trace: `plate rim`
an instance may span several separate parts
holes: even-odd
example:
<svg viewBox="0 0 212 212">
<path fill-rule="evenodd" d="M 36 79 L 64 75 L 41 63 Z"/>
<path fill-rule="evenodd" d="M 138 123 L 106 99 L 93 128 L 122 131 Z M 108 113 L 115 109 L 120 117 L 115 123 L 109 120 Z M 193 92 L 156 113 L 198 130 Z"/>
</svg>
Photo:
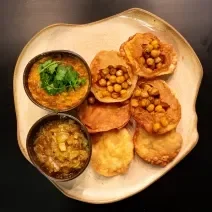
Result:
<svg viewBox="0 0 212 212">
<path fill-rule="evenodd" d="M 13 86 L 14 104 L 16 116 L 16 120 L 18 120 L 17 108 L 17 93 L 15 89 L 15 81 L 19 64 L 24 53 L 27 48 L 35 38 L 45 31 L 53 27 L 60 26 L 84 27 L 85 26 L 93 25 L 124 15 L 136 13 L 137 12 L 144 13 L 160 21 L 164 24 L 168 26 L 172 30 L 181 38 L 190 49 L 198 64 L 200 73 L 199 72 L 199 77 L 196 91 L 193 103 L 193 113 L 195 114 L 194 119 L 194 125 L 193 125 L 196 130 L 196 137 L 191 147 L 187 151 L 180 159 L 179 161 L 175 162 L 171 168 L 167 170 L 161 175 L 154 180 L 147 184 L 141 189 L 131 194 L 129 194 L 123 197 L 110 199 L 106 200 L 88 200 L 84 198 L 79 198 L 74 196 L 67 193 L 58 186 L 55 182 L 48 179 L 56 188 L 66 196 L 73 199 L 84 202 L 95 204 L 104 204 L 116 202 L 130 197 L 142 191 L 162 177 L 188 155 L 196 145 L 198 143 L 199 135 L 198 131 L 197 126 L 198 119 L 196 111 L 196 102 L 200 87 L 203 76 L 203 68 L 201 63 L 197 55 L 192 47 L 189 43 L 178 30 L 166 21 L 158 16 L 146 10 L 139 8 L 135 7 L 105 18 L 100 20 L 84 24 L 57 23 L 49 25 L 43 28 L 34 34 L 21 51 L 19 55 L 14 69 L 13 78 Z M 29 157 L 21 143 L 20 138 L 18 121 L 17 121 L 17 135 L 18 145 L 21 152 L 27 160 L 29 162 L 33 165 L 30 160 Z"/>
</svg>

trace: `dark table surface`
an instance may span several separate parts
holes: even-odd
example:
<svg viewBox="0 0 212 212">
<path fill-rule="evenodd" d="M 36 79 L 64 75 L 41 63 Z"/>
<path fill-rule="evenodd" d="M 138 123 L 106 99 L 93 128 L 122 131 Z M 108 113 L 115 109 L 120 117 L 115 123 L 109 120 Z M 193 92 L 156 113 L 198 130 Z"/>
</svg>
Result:
<svg viewBox="0 0 212 212">
<path fill-rule="evenodd" d="M 1 82 L 0 91 L 2 98 L 0 106 L 1 120 L 0 125 L 1 137 L 0 156 L 1 160 L 0 177 L 0 190 L 1 194 L 0 203 L 0 211 L 13 211 L 16 209 L 22 211 L 73 211 L 73 209 L 101 210 L 106 211 L 114 209 L 119 210 L 126 208 L 132 210 L 147 211 L 163 211 L 168 209 L 170 211 L 193 211 L 196 207 L 201 211 L 212 211 L 212 207 L 210 201 L 212 185 L 211 181 L 212 179 L 212 143 L 210 135 L 211 129 L 211 125 L 210 121 L 211 113 L 209 113 L 212 108 L 210 92 L 212 79 L 212 0 L 116 0 L 26 0 L 0 0 L 0 18 L 1 22 L 0 27 L 1 32 L 0 41 L 0 51 L 1 55 L 0 70 L 0 78 Z M 102 205 L 94 205 L 83 203 L 67 198 L 62 194 L 45 178 L 34 168 L 30 165 L 22 155 L 17 144 L 16 133 L 16 120 L 13 102 L 13 86 L 12 82 L 14 67 L 18 56 L 25 44 L 39 30 L 48 25 L 59 22 L 81 24 L 99 20 L 133 7 L 139 7 L 147 10 L 165 19 L 177 29 L 190 43 L 201 60 L 204 70 L 204 76 L 197 101 L 196 107 L 199 120 L 198 123 L 198 129 L 200 136 L 198 144 L 190 154 L 172 170 L 159 180 L 144 191 L 132 197 L 114 204 Z"/>
</svg>

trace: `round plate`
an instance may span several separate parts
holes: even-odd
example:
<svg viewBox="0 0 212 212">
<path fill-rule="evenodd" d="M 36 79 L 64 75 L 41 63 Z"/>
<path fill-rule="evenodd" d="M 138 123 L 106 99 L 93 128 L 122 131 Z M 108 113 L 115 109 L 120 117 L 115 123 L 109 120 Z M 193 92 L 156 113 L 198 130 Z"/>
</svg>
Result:
<svg viewBox="0 0 212 212">
<path fill-rule="evenodd" d="M 192 150 L 198 141 L 197 124 L 197 117 L 195 109 L 195 105 L 196 99 L 203 74 L 202 67 L 196 54 L 188 43 L 177 30 L 160 18 L 146 11 L 139 9 L 131 9 L 124 12 L 108 18 L 93 23 L 82 25 L 60 24 L 55 24 L 47 27 L 36 34 L 28 43 L 22 51 L 19 57 L 15 68 L 14 77 L 14 96 L 17 119 L 17 123 L 18 143 L 24 156 L 29 160 L 26 150 L 26 136 L 28 131 L 35 121 L 46 114 L 47 112 L 34 105 L 28 98 L 24 91 L 23 84 L 23 72 L 26 65 L 31 58 L 40 53 L 47 51 L 64 49 L 76 52 L 82 56 L 89 64 L 97 52 L 101 50 L 119 50 L 119 46 L 132 35 L 138 32 L 151 32 L 157 35 L 162 40 L 173 44 L 178 53 L 178 64 L 175 73 L 167 79 L 168 83 L 176 93 L 182 107 L 182 118 L 177 129 L 182 135 L 183 139 L 183 145 L 181 150 L 177 157 L 170 164 L 163 168 L 153 166 L 146 163 L 136 156 L 130 166 L 129 171 L 125 175 L 108 178 L 100 176 L 94 172 L 90 166 L 86 170 L 80 177 L 72 181 L 63 183 L 52 182 L 59 190 L 69 197 L 85 202 L 96 203 L 107 203 L 120 200 L 140 192 L 162 176 L 172 168 Z"/>
</svg>

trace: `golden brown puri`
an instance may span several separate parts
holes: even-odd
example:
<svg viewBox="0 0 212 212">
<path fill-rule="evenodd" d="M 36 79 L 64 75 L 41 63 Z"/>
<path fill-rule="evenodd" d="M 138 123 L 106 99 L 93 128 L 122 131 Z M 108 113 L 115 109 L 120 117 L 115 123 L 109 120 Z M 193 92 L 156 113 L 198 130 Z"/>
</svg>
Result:
<svg viewBox="0 0 212 212">
<path fill-rule="evenodd" d="M 78 113 L 80 120 L 84 123 L 87 128 L 89 133 L 95 133 L 99 132 L 108 131 L 112 129 L 118 129 L 124 127 L 128 122 L 130 118 L 130 111 L 129 100 L 128 102 L 114 103 L 102 103 L 97 100 L 92 96 L 89 96 L 87 101 L 84 102 L 79 108 Z"/>
<path fill-rule="evenodd" d="M 91 136 L 92 142 L 93 148 L 92 146 L 92 151 L 91 164 L 94 170 L 99 174 L 108 177 L 126 173 L 132 160 L 134 156 L 134 147 L 132 139 L 132 135 L 128 130 L 127 128 L 123 128 L 119 130 L 111 130 L 111 131 L 94 134 Z"/>
<path fill-rule="evenodd" d="M 91 63 L 90 67 L 92 76 L 92 84 L 91 91 L 99 101 L 107 103 L 114 102 L 120 102 L 124 101 L 130 97 L 135 87 L 137 80 L 137 76 L 133 76 L 131 68 L 126 62 L 126 60 L 119 55 L 119 52 L 113 51 L 101 51 L 96 55 Z"/>
<path fill-rule="evenodd" d="M 179 152 L 181 148 L 182 142 L 182 136 L 174 130 L 162 135 L 154 135 L 150 134 L 143 129 L 143 128 L 138 125 L 133 139 L 136 153 L 144 160 L 149 163 L 156 165 L 165 166 L 175 158 Z"/>
<path fill-rule="evenodd" d="M 152 133 L 159 134 L 163 134 L 174 129 L 175 129 L 181 118 L 181 107 L 179 102 L 166 83 L 162 80 L 156 79 L 151 81 L 147 80 L 140 79 L 138 82 L 136 87 L 131 98 L 131 106 L 130 108 L 132 116 L 147 132 Z"/>
<path fill-rule="evenodd" d="M 150 33 L 137 33 L 129 38 L 128 40 L 121 45 L 120 49 L 120 53 L 123 57 L 127 58 L 128 62 L 132 65 L 134 73 L 145 78 L 154 78 L 157 76 L 159 76 L 172 73 L 176 67 L 177 61 L 177 55 L 174 49 L 171 44 L 164 43 L 159 40 L 156 36 Z"/>
</svg>

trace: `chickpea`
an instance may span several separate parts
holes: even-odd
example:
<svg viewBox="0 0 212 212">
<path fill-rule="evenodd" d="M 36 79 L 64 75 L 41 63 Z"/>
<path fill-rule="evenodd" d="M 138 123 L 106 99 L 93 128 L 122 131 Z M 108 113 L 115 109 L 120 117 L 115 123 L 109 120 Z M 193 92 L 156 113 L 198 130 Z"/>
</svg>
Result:
<svg viewBox="0 0 212 212">
<path fill-rule="evenodd" d="M 162 106 L 161 105 L 157 105 L 155 108 L 155 111 L 158 112 L 162 112 L 164 110 Z"/>
<path fill-rule="evenodd" d="M 156 88 L 151 88 L 153 89 L 149 90 L 149 94 L 152 96 L 156 96 L 159 95 L 159 90 Z"/>
<path fill-rule="evenodd" d="M 156 67 L 156 68 L 160 69 L 162 67 L 162 63 L 161 62 L 157 64 Z"/>
<path fill-rule="evenodd" d="M 106 80 L 102 78 L 102 79 L 99 80 L 99 85 L 103 87 L 106 86 Z"/>
<path fill-rule="evenodd" d="M 109 74 L 109 68 L 106 68 L 102 70 L 102 73 L 105 75 Z"/>
<path fill-rule="evenodd" d="M 94 104 L 95 102 L 95 98 L 94 97 L 90 97 L 89 96 L 88 101 L 90 104 Z"/>
<path fill-rule="evenodd" d="M 132 84 L 131 80 L 129 79 L 128 78 L 127 82 L 130 87 Z"/>
<path fill-rule="evenodd" d="M 147 61 L 146 61 L 149 66 L 153 65 L 154 63 L 154 59 L 152 58 L 148 58 Z"/>
<path fill-rule="evenodd" d="M 139 97 L 140 96 L 142 92 L 141 89 L 137 89 L 139 88 L 135 89 L 134 94 L 134 96 Z"/>
<path fill-rule="evenodd" d="M 153 87 L 152 87 L 148 89 L 148 93 L 150 94 Z"/>
<path fill-rule="evenodd" d="M 119 93 L 120 92 L 122 87 L 120 86 L 122 85 L 116 84 L 113 86 L 115 92 Z"/>
<path fill-rule="evenodd" d="M 116 73 L 117 78 L 118 76 L 122 76 L 123 75 L 123 71 L 122 70 L 118 70 Z"/>
<path fill-rule="evenodd" d="M 134 107 L 138 107 L 139 103 L 138 105 L 138 100 L 136 99 L 131 99 L 131 106 Z"/>
<path fill-rule="evenodd" d="M 145 64 L 145 58 L 144 57 L 140 57 L 139 61 L 141 64 Z"/>
<path fill-rule="evenodd" d="M 124 96 L 127 94 L 127 90 L 123 89 L 120 91 L 120 93 L 123 97 Z"/>
<path fill-rule="evenodd" d="M 151 86 L 147 84 L 143 84 L 145 85 L 143 87 L 145 91 L 149 91 L 147 90 L 151 89 Z"/>
<path fill-rule="evenodd" d="M 159 44 L 155 44 L 154 46 L 153 44 L 153 49 L 158 49 L 159 48 Z"/>
<path fill-rule="evenodd" d="M 150 112 L 154 111 L 155 106 L 153 105 L 155 104 L 149 104 L 147 108 L 148 112 Z"/>
<path fill-rule="evenodd" d="M 159 57 L 156 57 L 155 59 L 155 63 L 159 63 L 163 60 Z"/>
<path fill-rule="evenodd" d="M 152 50 L 151 52 L 151 56 L 155 58 L 158 57 L 159 57 L 160 53 L 160 51 L 158 50 Z"/>
<path fill-rule="evenodd" d="M 126 67 L 122 66 L 121 67 L 120 69 L 124 72 L 126 72 L 124 73 L 128 72 Z"/>
<path fill-rule="evenodd" d="M 111 75 L 109 80 L 110 80 L 111 83 L 116 83 L 116 76 L 115 75 Z"/>
<path fill-rule="evenodd" d="M 146 99 L 146 107 L 150 105 L 150 103 L 151 103 L 149 99 Z"/>
<path fill-rule="evenodd" d="M 121 84 L 122 88 L 127 89 L 129 85 L 128 84 L 127 82 L 124 82 Z"/>
<path fill-rule="evenodd" d="M 109 80 L 111 75 L 109 74 L 108 73 L 105 77 L 105 79 L 108 79 Z"/>
<path fill-rule="evenodd" d="M 149 52 L 148 53 L 152 51 L 153 50 L 153 46 L 150 44 L 148 44 L 145 49 L 145 52 Z"/>
<path fill-rule="evenodd" d="M 140 106 L 143 107 L 147 107 L 150 103 L 151 102 L 147 99 L 142 99 L 139 103 Z"/>
<path fill-rule="evenodd" d="M 142 90 L 140 95 L 141 95 L 142 98 L 147 98 L 149 96 L 147 92 L 147 91 Z"/>
<path fill-rule="evenodd" d="M 111 86 L 107 86 L 107 90 L 112 93 L 113 91 L 113 86 L 109 85 Z"/>
<path fill-rule="evenodd" d="M 117 83 L 121 84 L 121 82 L 122 84 L 125 80 L 124 76 L 118 76 L 116 79 Z"/>
<path fill-rule="evenodd" d="M 116 69 L 115 68 L 111 68 L 110 70 L 110 74 L 113 75 L 117 74 L 116 73 Z"/>
<path fill-rule="evenodd" d="M 102 91 L 102 93 L 103 97 L 107 97 L 111 95 L 109 91 L 105 90 L 106 91 Z"/>
<path fill-rule="evenodd" d="M 155 107 L 156 106 L 160 104 L 160 99 L 155 99 L 154 102 Z"/>
<path fill-rule="evenodd" d="M 113 84 L 109 81 L 107 81 L 107 86 L 111 85 Z"/>
<path fill-rule="evenodd" d="M 154 123 L 153 126 L 153 130 L 154 132 L 158 132 L 159 131 L 161 127 L 160 123 Z"/>
<path fill-rule="evenodd" d="M 151 43 L 152 47 L 153 46 L 160 43 L 157 42 L 159 41 L 157 40 L 153 40 Z"/>
<path fill-rule="evenodd" d="M 119 96 L 119 94 L 114 92 L 111 94 L 112 98 L 117 99 Z"/>
<path fill-rule="evenodd" d="M 126 80 L 129 79 L 129 75 L 126 73 L 125 72 L 124 76 Z"/>
<path fill-rule="evenodd" d="M 168 125 L 168 121 L 166 117 L 162 117 L 160 121 L 162 126 L 165 127 L 169 126 Z"/>
</svg>

